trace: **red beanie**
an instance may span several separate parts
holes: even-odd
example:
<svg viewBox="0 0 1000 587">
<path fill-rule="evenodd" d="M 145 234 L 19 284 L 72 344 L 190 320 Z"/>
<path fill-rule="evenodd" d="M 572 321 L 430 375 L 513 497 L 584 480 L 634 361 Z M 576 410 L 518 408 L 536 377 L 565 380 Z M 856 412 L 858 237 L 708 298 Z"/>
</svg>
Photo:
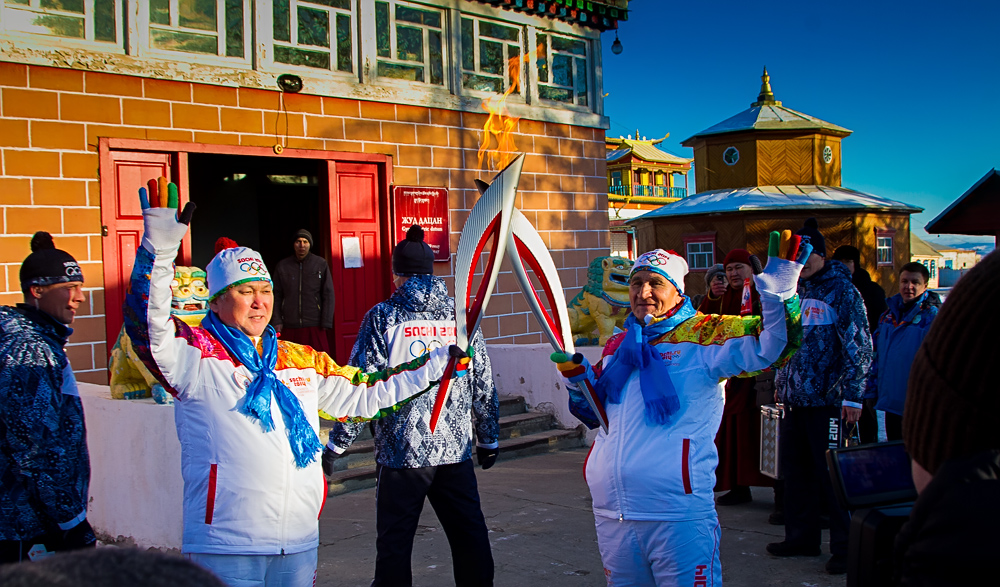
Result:
<svg viewBox="0 0 1000 587">
<path fill-rule="evenodd" d="M 745 264 L 749 266 L 752 266 L 750 258 L 751 254 L 746 249 L 732 249 L 726 256 L 723 262 L 723 266 L 727 266 L 731 263 L 736 262 Z"/>
</svg>

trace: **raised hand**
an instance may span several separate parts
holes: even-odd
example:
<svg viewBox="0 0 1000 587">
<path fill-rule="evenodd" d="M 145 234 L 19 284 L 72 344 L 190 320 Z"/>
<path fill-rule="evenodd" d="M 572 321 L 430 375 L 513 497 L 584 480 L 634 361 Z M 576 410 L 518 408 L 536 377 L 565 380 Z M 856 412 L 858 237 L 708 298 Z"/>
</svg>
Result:
<svg viewBox="0 0 1000 587">
<path fill-rule="evenodd" d="M 586 357 L 581 353 L 577 353 L 571 356 L 561 352 L 555 352 L 550 355 L 550 360 L 556 363 L 556 366 L 562 376 L 572 383 L 579 384 L 585 380 L 594 385 L 596 381 L 593 369 Z"/>
<path fill-rule="evenodd" d="M 163 177 L 149 181 L 146 187 L 139 188 L 139 196 L 143 214 L 144 227 L 143 246 L 152 253 L 176 251 L 187 230 L 196 205 L 192 202 L 188 202 L 178 218 L 179 195 L 177 186 Z"/>
<path fill-rule="evenodd" d="M 754 277 L 759 292 L 777 295 L 782 300 L 786 300 L 792 297 L 796 291 L 799 274 L 812 252 L 813 248 L 806 238 L 791 234 L 791 230 L 786 230 L 781 233 L 774 231 L 770 233 L 767 264 L 762 272 Z"/>
</svg>

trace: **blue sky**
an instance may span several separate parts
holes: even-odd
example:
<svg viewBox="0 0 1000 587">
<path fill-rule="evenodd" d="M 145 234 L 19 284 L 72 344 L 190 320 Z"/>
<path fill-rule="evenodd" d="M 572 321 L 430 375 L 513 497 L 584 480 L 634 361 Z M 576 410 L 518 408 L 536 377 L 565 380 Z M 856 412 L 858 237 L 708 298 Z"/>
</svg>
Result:
<svg viewBox="0 0 1000 587">
<path fill-rule="evenodd" d="M 608 136 L 628 135 L 637 129 L 647 137 L 671 135 L 660 147 L 689 158 L 694 154 L 679 142 L 749 107 L 758 95 L 761 71 L 766 64 L 775 96 L 785 106 L 855 131 L 843 141 L 843 186 L 914 204 L 926 210 L 912 217 L 913 231 L 925 238 L 924 226 L 993 167 L 1000 167 L 1000 3 L 995 0 L 825 2 L 775 0 L 771 2 L 631 0 L 629 21 L 620 24 L 619 37 L 625 48 L 621 55 L 611 54 L 614 30 L 602 34 L 605 110 L 612 123 Z M 993 239 L 959 236 L 930 239 L 948 242 L 989 242 Z"/>
</svg>

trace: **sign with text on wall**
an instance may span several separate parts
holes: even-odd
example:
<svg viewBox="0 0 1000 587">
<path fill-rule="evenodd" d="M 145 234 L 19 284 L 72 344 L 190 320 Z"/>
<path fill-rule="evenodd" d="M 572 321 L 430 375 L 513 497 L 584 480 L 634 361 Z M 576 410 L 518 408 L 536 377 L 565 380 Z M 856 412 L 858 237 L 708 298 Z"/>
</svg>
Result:
<svg viewBox="0 0 1000 587">
<path fill-rule="evenodd" d="M 407 230 L 414 225 L 420 225 L 424 232 L 424 239 L 433 251 L 435 262 L 450 260 L 449 201 L 448 189 L 441 187 L 402 186 L 395 185 L 393 189 L 393 216 L 394 236 L 393 245 L 405 239 Z"/>
</svg>

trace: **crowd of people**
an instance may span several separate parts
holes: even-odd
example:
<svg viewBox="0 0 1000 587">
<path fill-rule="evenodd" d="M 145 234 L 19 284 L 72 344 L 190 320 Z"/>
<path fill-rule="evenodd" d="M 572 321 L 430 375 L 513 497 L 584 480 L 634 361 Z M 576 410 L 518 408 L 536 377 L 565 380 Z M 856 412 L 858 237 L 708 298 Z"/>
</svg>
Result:
<svg viewBox="0 0 1000 587">
<path fill-rule="evenodd" d="M 87 558 L 97 540 L 86 518 L 90 471 L 83 411 L 65 348 L 77 309 L 84 299 L 81 267 L 45 233 L 36 234 L 19 274 L 25 303 L 0 310 L 0 563 L 35 562 L 0 568 L 4 582 L 33 585 L 44 572 L 111 581 L 112 570 L 148 575 L 154 566 L 193 577 L 206 571 L 226 585 L 310 585 L 316 578 L 319 516 L 325 501 L 326 478 L 366 424 L 373 420 L 378 477 L 374 585 L 410 586 L 412 545 L 425 498 L 435 510 L 451 545 L 456 586 L 492 586 L 495 568 L 471 455 L 486 470 L 498 459 L 498 400 L 483 336 L 474 332 L 469 349 L 454 347 L 455 306 L 418 226 L 391 253 L 395 293 L 366 314 L 348 365 L 338 365 L 321 349 L 332 321 L 333 295 L 329 272 L 305 229 L 294 236 L 294 256 L 279 263 L 275 278 L 254 250 L 234 245 L 218 251 L 206 268 L 211 310 L 197 328 L 170 316 L 172 265 L 192 215 L 143 203 L 144 230 L 123 308 L 126 330 L 141 361 L 173 397 L 183 479 L 183 562 L 104 554 Z M 946 306 L 927 288 L 928 271 L 917 262 L 899 270 L 899 292 L 888 299 L 863 268 L 858 249 L 842 246 L 828 260 L 824 235 L 812 218 L 791 238 L 773 239 L 766 256 L 735 248 L 705 274 L 707 293 L 699 300 L 685 295 L 686 259 L 670 251 L 655 249 L 639 256 L 629 275 L 630 316 L 593 366 L 582 356 L 552 355 L 567 387 L 571 412 L 593 429 L 600 421 L 585 393 L 594 392 L 609 426 L 598 433 L 585 465 L 601 558 L 609 585 L 722 585 L 718 508 L 752 501 L 751 487 L 774 487 L 776 510 L 769 519 L 785 526 L 785 540 L 766 545 L 772 556 L 820 556 L 822 527 L 830 527 L 830 574 L 847 571 L 848 515 L 835 500 L 824 454 L 861 422 L 862 437 L 873 440 L 903 439 L 913 458 L 913 477 L 921 494 L 896 549 L 900 584 L 942 584 L 980 568 L 995 540 L 983 537 L 1000 512 L 995 495 L 1000 469 L 996 400 L 985 386 L 985 334 L 960 335 L 940 321 L 971 319 L 972 299 L 996 280 L 996 253 L 965 277 Z M 780 449 L 782 482 L 759 473 L 759 406 L 763 395 L 785 406 Z M 451 359 L 458 363 L 448 407 L 434 434 L 429 429 L 434 387 Z M 318 437 L 320 417 L 339 420 L 325 448 Z M 952 539 L 956 520 L 966 524 L 977 544 Z M 948 559 L 968 568 L 944 577 Z M 972 331 L 985 333 L 996 320 L 991 317 Z"/>
</svg>

